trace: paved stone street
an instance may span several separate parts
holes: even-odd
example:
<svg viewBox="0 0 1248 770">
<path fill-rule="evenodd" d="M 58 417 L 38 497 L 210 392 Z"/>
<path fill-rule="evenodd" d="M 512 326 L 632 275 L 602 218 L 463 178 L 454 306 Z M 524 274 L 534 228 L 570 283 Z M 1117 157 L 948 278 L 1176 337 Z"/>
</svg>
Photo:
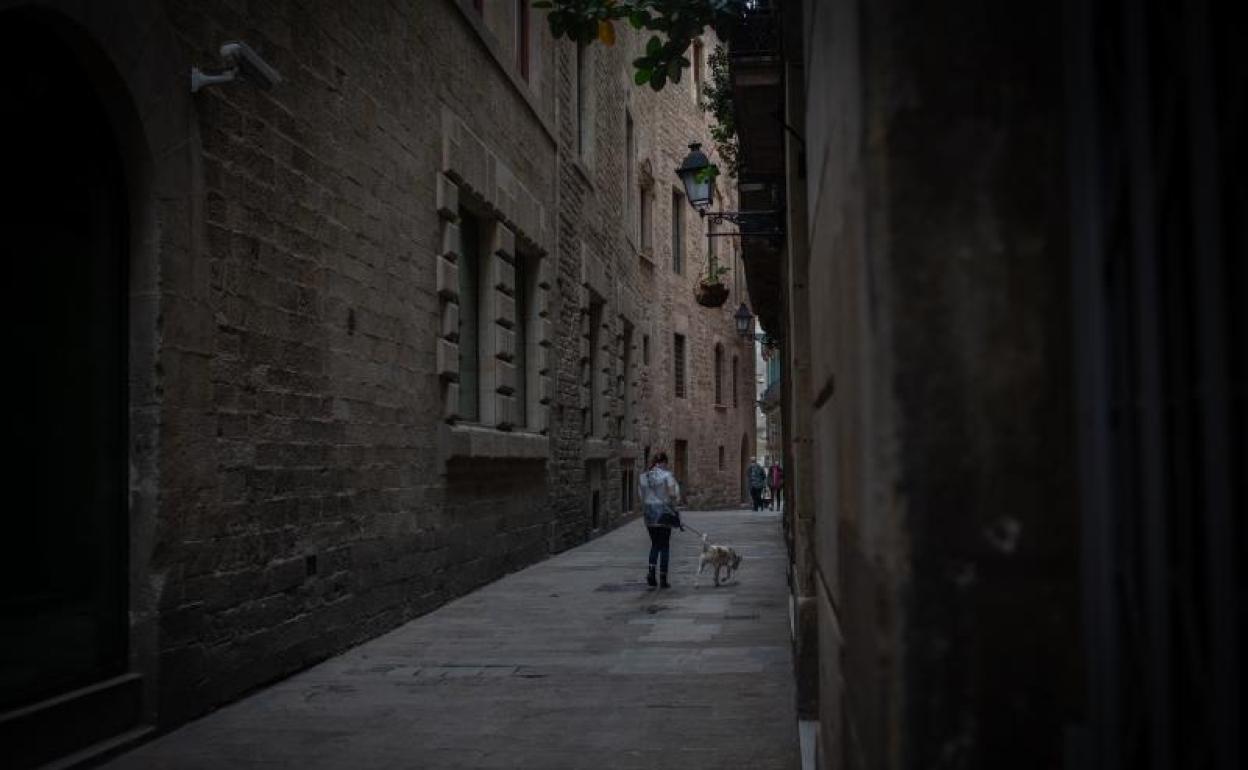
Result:
<svg viewBox="0 0 1248 770">
<path fill-rule="evenodd" d="M 685 513 L 686 522 L 746 555 L 737 581 L 715 589 L 706 574 L 694 585 L 699 540 L 689 532 L 673 534 L 673 590 L 650 591 L 643 581 L 648 538 L 637 520 L 599 539 L 500 580 L 385 635 L 189 725 L 114 761 L 109 768 L 616 768 L 797 768 L 798 760 L 784 575 L 785 562 L 778 514 L 743 511 Z"/>
</svg>

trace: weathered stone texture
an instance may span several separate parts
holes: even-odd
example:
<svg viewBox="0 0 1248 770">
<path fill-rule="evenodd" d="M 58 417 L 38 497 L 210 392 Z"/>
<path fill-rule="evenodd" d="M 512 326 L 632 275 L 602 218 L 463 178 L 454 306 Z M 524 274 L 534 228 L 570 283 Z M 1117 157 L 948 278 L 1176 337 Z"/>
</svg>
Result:
<svg viewBox="0 0 1248 770">
<path fill-rule="evenodd" d="M 833 767 L 985 766 L 1048 767 L 1062 762 L 1079 702 L 1078 522 L 1075 503 L 1068 239 L 1062 153 L 1060 21 L 1039 3 L 986 13 L 975 24 L 943 24 L 945 14 L 882 5 L 861 16 L 855 3 L 807 4 L 805 133 L 808 174 L 789 183 L 809 186 L 808 253 L 789 262 L 810 290 L 791 306 L 806 326 L 795 356 L 810 351 L 799 372 L 813 401 L 790 406 L 809 419 L 813 488 L 799 490 L 799 503 L 813 505 L 815 526 L 797 521 L 799 593 L 818 605 L 819 709 L 826 764 Z"/>
<path fill-rule="evenodd" d="M 657 267 L 640 258 L 625 233 L 623 109 L 628 104 L 637 128 L 640 166 L 674 169 L 688 139 L 705 137 L 705 123 L 686 88 L 655 95 L 629 86 L 630 35 L 613 49 L 595 47 L 593 163 L 576 162 L 571 43 L 554 43 L 536 12 L 527 81 L 515 62 L 512 4 L 487 2 L 483 19 L 468 0 L 359 4 L 153 0 L 126 3 L 123 23 L 100 6 L 49 0 L 111 52 L 129 51 L 116 101 L 143 112 L 125 155 L 148 188 L 136 195 L 132 241 L 151 252 L 132 266 L 131 338 L 131 664 L 149 683 L 144 715 L 171 726 L 415 616 L 494 578 L 626 521 L 623 460 L 640 472 L 644 450 L 689 441 L 689 501 L 704 505 L 737 501 L 736 447 L 750 431 L 749 356 L 741 352 L 740 403 L 716 410 L 707 400 L 714 343 L 737 352 L 730 312 L 693 307 L 691 293 L 704 247 L 697 219 L 688 211 L 687 272 L 673 277 L 665 255 L 669 171 L 659 174 L 654 218 Z M 460 210 L 471 212 L 490 251 L 480 262 L 481 424 L 466 423 L 458 395 L 472 385 L 461 371 L 465 229 Z M 216 69 L 222 42 L 243 39 L 282 74 L 283 82 L 269 91 L 243 80 L 189 94 L 189 68 Z M 672 403 L 669 337 L 678 314 L 689 338 L 689 398 Z M 715 468 L 718 442 L 728 445 L 728 469 Z"/>
<path fill-rule="evenodd" d="M 270 93 L 242 84 L 207 89 L 195 98 L 202 227 L 198 255 L 209 302 L 198 322 L 212 341 L 193 376 L 175 378 L 165 392 L 166 413 L 178 416 L 181 403 L 200 405 L 197 420 L 169 418 L 167 430 L 196 430 L 195 455 L 166 452 L 161 479 L 163 503 L 156 558 L 169 569 L 161 601 L 161 721 L 172 723 L 376 633 L 549 552 L 541 460 L 489 461 L 468 469 L 440 462 L 437 426 L 451 416 L 443 404 L 457 402 L 457 208 L 465 199 L 526 224 L 529 243 L 543 243 L 542 214 L 555 206 L 555 145 L 547 127 L 554 111 L 553 91 L 542 79 L 522 95 L 503 44 L 452 3 L 294 7 L 254 2 L 243 15 L 228 2 L 188 3 L 171 0 L 166 10 L 190 62 L 211 67 L 223 39 L 245 39 L 281 72 L 286 80 Z M 471 127 L 471 138 L 487 151 L 470 156 L 482 169 L 456 166 L 469 152 L 447 159 L 447 121 Z M 551 57 L 548 41 L 535 45 L 535 58 Z M 455 177 L 477 181 L 477 188 L 459 189 Z M 487 472 L 490 484 L 472 483 Z"/>
</svg>

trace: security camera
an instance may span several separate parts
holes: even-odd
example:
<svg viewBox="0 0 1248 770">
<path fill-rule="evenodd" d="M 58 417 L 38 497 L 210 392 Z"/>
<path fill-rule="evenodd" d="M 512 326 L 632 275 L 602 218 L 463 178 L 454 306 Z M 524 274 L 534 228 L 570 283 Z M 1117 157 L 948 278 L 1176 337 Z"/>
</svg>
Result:
<svg viewBox="0 0 1248 770">
<path fill-rule="evenodd" d="M 282 82 L 282 78 L 276 69 L 263 60 L 258 53 L 244 42 L 238 41 L 230 41 L 221 46 L 219 53 L 226 64 L 237 69 L 241 75 L 261 88 L 268 89 Z"/>
<path fill-rule="evenodd" d="M 240 76 L 259 87 L 266 90 L 283 81 L 278 71 L 262 59 L 250 46 L 240 41 L 230 41 L 221 46 L 219 53 L 225 65 L 225 69 L 214 73 L 203 72 L 197 67 L 192 67 L 191 76 L 191 92 L 195 93 L 205 86 L 231 82 Z"/>
</svg>

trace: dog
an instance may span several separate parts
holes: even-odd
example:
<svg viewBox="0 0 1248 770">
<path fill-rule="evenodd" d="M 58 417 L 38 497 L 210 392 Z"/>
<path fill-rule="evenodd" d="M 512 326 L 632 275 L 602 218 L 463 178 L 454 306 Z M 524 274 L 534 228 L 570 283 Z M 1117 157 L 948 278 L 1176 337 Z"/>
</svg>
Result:
<svg viewBox="0 0 1248 770">
<path fill-rule="evenodd" d="M 731 579 L 739 567 L 743 557 L 733 549 L 727 546 L 709 544 L 707 534 L 702 534 L 702 549 L 699 563 L 698 576 L 702 574 L 706 565 L 711 564 L 714 568 L 714 586 L 720 586 L 720 569 L 726 569 L 725 580 Z"/>
</svg>

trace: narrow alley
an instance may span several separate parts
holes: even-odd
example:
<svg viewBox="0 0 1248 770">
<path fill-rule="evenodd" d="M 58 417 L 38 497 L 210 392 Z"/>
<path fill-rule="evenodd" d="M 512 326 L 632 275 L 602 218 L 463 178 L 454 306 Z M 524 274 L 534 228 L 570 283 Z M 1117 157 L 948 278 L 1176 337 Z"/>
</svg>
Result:
<svg viewBox="0 0 1248 770">
<path fill-rule="evenodd" d="M 646 588 L 643 567 L 648 541 L 640 523 L 630 523 L 609 534 L 502 579 L 380 637 L 188 725 L 106 765 L 111 768 L 478 768 L 793 768 L 798 766 L 784 571 L 785 557 L 778 513 L 739 511 L 685 513 L 686 522 L 745 555 L 738 578 L 716 589 L 706 571 L 695 586 L 699 539 L 691 533 L 676 533 L 673 544 L 673 589 L 660 591 Z"/>
<path fill-rule="evenodd" d="M 123 0 L 0 0 L 0 221 L 7 270 L 6 511 L 0 545 L 0 770 L 501 768 L 807 770 L 1244 770 L 1248 762 L 1248 174 L 1248 30 L 1228 3 L 1121 0 L 919 3 L 894 0 Z M 695 582 L 699 529 L 745 557 L 739 576 L 721 586 Z M 660 573 L 671 545 L 671 586 L 648 587 L 648 555 Z"/>
</svg>

